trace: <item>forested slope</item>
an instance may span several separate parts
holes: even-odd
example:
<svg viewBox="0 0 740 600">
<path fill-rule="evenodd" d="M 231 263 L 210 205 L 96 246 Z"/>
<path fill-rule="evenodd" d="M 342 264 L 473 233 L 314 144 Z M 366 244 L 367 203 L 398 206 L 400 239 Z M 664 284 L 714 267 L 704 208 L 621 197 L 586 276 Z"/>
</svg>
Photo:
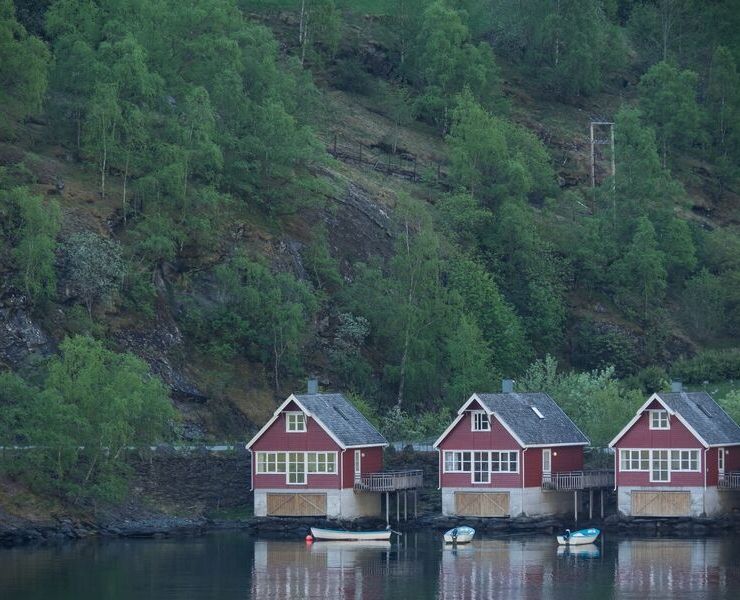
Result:
<svg viewBox="0 0 740 600">
<path fill-rule="evenodd" d="M 0 318 L 4 327 L 0 348 L 0 442 L 108 448 L 173 437 L 189 439 L 246 438 L 284 396 L 314 373 L 326 388 L 347 391 L 392 436 L 432 436 L 471 391 L 497 389 L 502 377 L 518 378 L 520 388 L 548 389 L 596 443 L 604 443 L 644 395 L 676 376 L 698 386 L 709 380 L 732 411 L 740 402 L 728 381 L 740 376 L 740 206 L 740 40 L 735 2 L 595 0 L 192 0 L 0 0 Z M 116 458 L 100 449 L 80 471 L 78 450 L 56 463 L 39 459 L 59 487 L 74 480 L 76 495 L 117 470 Z M 616 177 L 612 174 L 609 145 L 601 146 L 592 189 L 588 129 L 591 120 L 614 122 Z"/>
</svg>

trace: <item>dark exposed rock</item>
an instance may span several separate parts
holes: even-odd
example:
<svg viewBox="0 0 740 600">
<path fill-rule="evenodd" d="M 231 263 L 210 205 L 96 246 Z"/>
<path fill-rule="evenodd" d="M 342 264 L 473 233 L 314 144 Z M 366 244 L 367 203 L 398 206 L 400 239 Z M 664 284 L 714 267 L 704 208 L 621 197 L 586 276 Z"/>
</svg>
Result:
<svg viewBox="0 0 740 600">
<path fill-rule="evenodd" d="M 14 368 L 19 368 L 26 364 L 32 356 L 46 357 L 55 351 L 53 342 L 43 329 L 32 319 L 26 308 L 27 300 L 22 294 L 9 293 L 0 297 L 0 362 Z"/>
<path fill-rule="evenodd" d="M 137 355 L 148 363 L 153 373 L 157 374 L 170 388 L 177 397 L 201 401 L 206 399 L 206 395 L 196 387 L 172 358 L 182 344 L 182 335 L 177 326 L 172 320 L 158 319 L 155 323 L 149 325 L 145 328 L 128 329 L 118 330 L 114 335 L 114 339 L 119 348 Z"/>
</svg>

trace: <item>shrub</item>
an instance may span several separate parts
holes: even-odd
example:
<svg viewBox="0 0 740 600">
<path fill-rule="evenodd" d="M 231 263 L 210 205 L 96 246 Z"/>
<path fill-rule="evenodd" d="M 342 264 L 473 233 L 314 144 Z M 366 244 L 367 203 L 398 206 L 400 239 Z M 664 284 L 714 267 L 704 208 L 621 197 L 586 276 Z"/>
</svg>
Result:
<svg viewBox="0 0 740 600">
<path fill-rule="evenodd" d="M 672 373 L 688 383 L 699 383 L 705 381 L 714 381 L 726 379 L 734 379 L 740 377 L 740 349 L 734 348 L 725 350 L 706 350 L 700 352 L 692 358 L 680 360 L 673 364 Z"/>
</svg>

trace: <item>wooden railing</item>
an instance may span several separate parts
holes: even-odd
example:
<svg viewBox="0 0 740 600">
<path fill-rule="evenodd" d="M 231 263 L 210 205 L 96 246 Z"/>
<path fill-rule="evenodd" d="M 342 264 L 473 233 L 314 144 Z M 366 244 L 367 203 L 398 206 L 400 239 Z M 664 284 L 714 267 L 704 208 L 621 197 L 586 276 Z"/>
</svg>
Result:
<svg viewBox="0 0 740 600">
<path fill-rule="evenodd" d="M 600 488 L 613 487 L 614 483 L 614 475 L 613 471 L 607 470 L 591 470 L 587 471 L 555 472 L 549 474 L 543 474 L 542 485 L 542 489 L 546 491 L 567 491 Z"/>
<path fill-rule="evenodd" d="M 740 472 L 727 472 L 720 475 L 718 481 L 718 488 L 724 490 L 740 490 Z"/>
<path fill-rule="evenodd" d="M 354 489 L 358 491 L 378 492 L 395 491 L 408 489 L 421 488 L 423 483 L 423 471 L 419 470 L 413 470 L 409 471 L 404 471 L 384 472 L 361 475 L 354 483 Z"/>
</svg>

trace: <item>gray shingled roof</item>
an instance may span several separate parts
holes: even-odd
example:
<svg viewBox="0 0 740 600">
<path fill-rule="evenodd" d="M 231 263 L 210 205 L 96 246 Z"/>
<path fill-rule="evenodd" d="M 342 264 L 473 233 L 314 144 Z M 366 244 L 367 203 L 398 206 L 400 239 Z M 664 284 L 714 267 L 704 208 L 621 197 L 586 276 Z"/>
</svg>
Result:
<svg viewBox="0 0 740 600">
<path fill-rule="evenodd" d="M 513 430 L 525 446 L 534 445 L 559 444 L 589 444 L 589 440 L 547 393 L 500 393 L 492 394 L 480 393 L 476 394 L 489 411 L 494 412 Z M 545 418 L 540 418 L 532 409 L 532 406 L 536 407 Z"/>
<path fill-rule="evenodd" d="M 681 415 L 689 424 L 709 445 L 740 444 L 740 428 L 707 392 L 675 392 L 673 393 L 659 393 L 658 395 L 671 410 Z"/>
<path fill-rule="evenodd" d="M 337 393 L 325 394 L 313 394 L 295 395 L 296 399 L 311 413 L 317 417 L 334 435 L 345 447 L 388 444 L 386 440 L 360 412 L 341 394 Z"/>
</svg>

